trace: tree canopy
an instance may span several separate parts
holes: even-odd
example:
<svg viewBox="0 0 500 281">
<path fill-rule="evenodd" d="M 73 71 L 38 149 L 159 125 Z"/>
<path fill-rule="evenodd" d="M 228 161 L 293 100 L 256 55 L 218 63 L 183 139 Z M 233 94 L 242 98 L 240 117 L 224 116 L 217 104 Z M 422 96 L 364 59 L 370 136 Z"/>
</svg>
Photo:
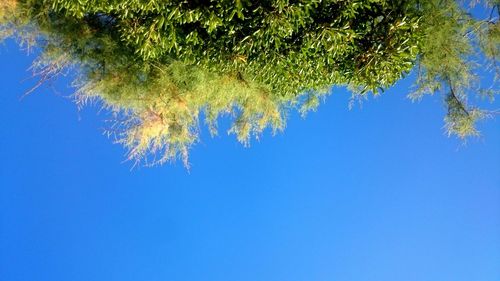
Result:
<svg viewBox="0 0 500 281">
<path fill-rule="evenodd" d="M 495 113 L 470 105 L 468 96 L 478 94 L 493 98 L 497 92 L 496 78 L 487 87 L 481 86 L 481 71 L 488 69 L 499 75 L 497 64 L 500 47 L 499 0 L 492 0 L 475 3 L 488 14 L 484 19 L 471 16 L 471 6 L 452 0 L 270 0 L 264 1 L 230 0 L 3 0 L 0 4 L 0 37 L 15 37 L 22 45 L 39 47 L 41 55 L 34 63 L 34 70 L 40 81 L 29 93 L 44 82 L 54 79 L 64 69 L 75 67 L 79 75 L 74 84 L 76 88 L 75 100 L 80 105 L 97 100 L 116 115 L 116 123 L 111 130 L 129 150 L 129 159 L 149 163 L 160 163 L 180 157 L 187 163 L 188 148 L 199 138 L 199 123 L 202 116 L 212 132 L 216 134 L 217 118 L 226 114 L 235 118 L 231 131 L 245 144 L 266 129 L 281 130 L 284 126 L 287 112 L 295 108 L 304 112 L 317 106 L 320 98 L 334 85 L 348 86 L 356 97 L 380 93 L 413 70 L 417 72 L 417 80 L 411 98 L 418 99 L 427 94 L 441 93 L 448 110 L 445 120 L 448 132 L 463 138 L 478 134 L 475 121 Z"/>
</svg>

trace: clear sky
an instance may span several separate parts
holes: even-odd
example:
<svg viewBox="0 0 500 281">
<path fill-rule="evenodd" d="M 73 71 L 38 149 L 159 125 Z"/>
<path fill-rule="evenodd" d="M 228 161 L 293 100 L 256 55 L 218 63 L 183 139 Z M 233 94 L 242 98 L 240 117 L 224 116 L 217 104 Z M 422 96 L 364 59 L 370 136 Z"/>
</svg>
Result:
<svg viewBox="0 0 500 281">
<path fill-rule="evenodd" d="M 411 80 L 403 81 L 383 95 L 349 111 L 347 106 L 349 95 L 344 89 L 335 89 L 318 111 L 303 119 L 296 114 L 291 115 L 285 132 L 273 137 L 268 134 L 245 149 L 222 130 L 219 136 L 212 138 L 204 130 L 201 141 L 191 152 L 192 170 L 188 173 L 180 164 L 130 170 L 131 163 L 123 163 L 125 151 L 102 134 L 104 114 L 91 107 L 79 112 L 67 96 L 72 93 L 65 78 L 54 84 L 54 89 L 44 88 L 20 102 L 19 97 L 31 84 L 22 80 L 31 75 L 26 70 L 32 61 L 11 42 L 0 49 L 0 281 L 202 281 L 499 281 L 500 274 L 500 120 L 489 120 L 480 125 L 483 136 L 464 145 L 444 134 L 442 121 L 444 109 L 440 96 L 428 97 L 415 105 L 405 97 Z"/>
</svg>

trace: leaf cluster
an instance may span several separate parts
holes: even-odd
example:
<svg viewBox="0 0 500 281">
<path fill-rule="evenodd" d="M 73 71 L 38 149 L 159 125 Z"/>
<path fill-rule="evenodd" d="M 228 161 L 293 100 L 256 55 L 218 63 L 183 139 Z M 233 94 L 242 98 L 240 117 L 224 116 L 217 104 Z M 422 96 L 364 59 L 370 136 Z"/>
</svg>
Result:
<svg viewBox="0 0 500 281">
<path fill-rule="evenodd" d="M 443 93 L 447 112 L 445 119 L 445 124 L 448 134 L 453 134 L 463 139 L 480 134 L 476 127 L 477 121 L 492 115 L 493 111 L 484 110 L 470 104 L 471 96 L 480 96 L 486 94 L 492 101 L 498 93 L 498 76 L 500 72 L 498 66 L 500 52 L 500 24 L 498 20 L 498 10 L 500 1 L 496 0 L 484 2 L 489 11 L 489 17 L 485 19 L 474 18 L 466 7 L 453 0 L 426 0 L 420 4 L 422 10 L 428 11 L 421 22 L 424 37 L 421 41 L 419 56 L 417 62 L 418 76 L 415 90 L 410 96 L 415 99 L 419 99 L 426 94 Z M 487 88 L 482 86 L 489 81 L 481 81 L 481 77 L 490 70 L 496 76 Z"/>
<path fill-rule="evenodd" d="M 129 151 L 129 159 L 153 164 L 181 158 L 187 163 L 188 148 L 199 139 L 199 122 L 203 118 L 213 134 L 216 130 L 218 117 L 230 115 L 234 122 L 229 132 L 235 133 L 239 141 L 247 144 L 252 136 L 258 136 L 267 128 L 277 131 L 284 127 L 286 114 L 292 108 L 298 108 L 303 113 L 318 106 L 320 98 L 334 85 L 347 85 L 359 95 L 383 91 L 418 66 L 417 87 L 413 97 L 419 98 L 426 93 L 443 92 L 448 111 L 446 119 L 448 131 L 463 137 L 476 134 L 475 122 L 485 116 L 484 112 L 467 104 L 468 91 L 476 87 L 478 75 L 474 71 L 475 63 L 469 57 L 479 52 L 494 70 L 500 49 L 500 30 L 498 22 L 498 0 L 491 0 L 487 3 L 493 8 L 489 20 L 475 20 L 454 0 L 268 0 L 264 1 L 232 0 L 4 0 L 0 6 L 0 35 L 14 35 L 20 42 L 39 47 L 43 51 L 33 66 L 40 78 L 38 85 L 54 77 L 64 69 L 73 66 L 77 67 L 79 75 L 75 81 L 77 103 L 97 100 L 116 115 L 116 123 L 110 130 Z M 495 88 L 477 90 L 495 96 Z"/>
</svg>

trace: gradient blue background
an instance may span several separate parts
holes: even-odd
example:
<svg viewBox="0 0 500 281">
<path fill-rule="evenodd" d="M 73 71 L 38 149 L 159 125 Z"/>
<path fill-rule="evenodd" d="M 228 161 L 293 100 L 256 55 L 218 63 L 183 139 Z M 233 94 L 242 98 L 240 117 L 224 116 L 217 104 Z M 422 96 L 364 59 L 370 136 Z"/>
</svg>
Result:
<svg viewBox="0 0 500 281">
<path fill-rule="evenodd" d="M 344 89 L 337 89 L 318 110 L 304 119 L 292 113 L 285 132 L 274 137 L 268 134 L 245 149 L 231 136 L 226 136 L 227 120 L 221 127 L 220 137 L 211 138 L 205 130 L 201 141 L 191 152 L 192 167 L 189 174 L 180 163 L 161 167 L 130 170 L 132 163 L 123 163 L 125 151 L 101 134 L 106 114 L 97 115 L 98 108 L 87 108 L 79 112 L 69 98 L 68 79 L 62 78 L 54 86 L 59 95 L 49 88 L 44 88 L 20 102 L 19 98 L 31 83 L 21 81 L 31 74 L 25 71 L 33 60 L 10 41 L 0 52 L 0 281 L 109 281 L 113 280 L 170 281 L 214 280 L 221 281 L 428 281 L 500 281 L 500 140 L 499 119 L 481 123 L 483 136 L 464 145 L 442 133 L 444 109 L 440 96 L 429 97 L 414 105 L 406 97 L 411 79 L 404 80 L 385 94 L 349 111 L 347 107 L 349 95 Z"/>
</svg>

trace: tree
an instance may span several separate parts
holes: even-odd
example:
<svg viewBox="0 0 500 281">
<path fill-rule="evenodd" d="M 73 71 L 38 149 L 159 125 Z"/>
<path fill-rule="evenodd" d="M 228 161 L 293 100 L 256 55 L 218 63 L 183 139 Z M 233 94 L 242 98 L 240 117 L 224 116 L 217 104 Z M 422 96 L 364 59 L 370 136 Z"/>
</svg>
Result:
<svg viewBox="0 0 500 281">
<path fill-rule="evenodd" d="M 425 94 L 443 93 L 448 112 L 445 118 L 446 127 L 449 134 L 455 134 L 461 138 L 478 135 L 475 123 L 479 120 L 497 114 L 497 111 L 482 110 L 476 107 L 468 105 L 468 97 L 472 94 L 478 94 L 493 99 L 499 92 L 497 81 L 500 73 L 498 65 L 500 46 L 500 24 L 498 17 L 500 0 L 491 0 L 481 3 L 490 8 L 487 19 L 474 19 L 469 12 L 453 0 L 443 0 L 441 1 L 421 1 L 422 10 L 429 12 L 423 17 L 422 28 L 423 39 L 420 45 L 419 57 L 416 62 L 418 74 L 416 91 L 410 95 L 417 100 Z M 493 71 L 496 76 L 489 87 L 481 87 L 480 69 Z M 471 7 L 478 3 L 471 2 Z"/>
<path fill-rule="evenodd" d="M 237 0 L 107 0 L 5 0 L 0 6 L 0 24 L 3 37 L 14 36 L 23 44 L 39 47 L 43 51 L 33 66 L 40 80 L 37 86 L 57 76 L 60 71 L 75 65 L 81 74 L 75 82 L 77 104 L 84 104 L 89 101 L 98 100 L 116 115 L 115 131 L 119 141 L 129 149 L 129 158 L 148 163 L 160 163 L 180 157 L 187 163 L 188 147 L 197 141 L 200 116 L 204 118 L 212 133 L 216 133 L 216 121 L 223 114 L 234 116 L 232 131 L 245 144 L 268 127 L 275 131 L 284 127 L 286 113 L 294 107 L 304 112 L 319 105 L 319 99 L 333 85 L 348 85 L 356 96 L 380 93 L 417 67 L 418 75 L 415 92 L 411 96 L 417 99 L 428 93 L 443 92 L 448 109 L 445 120 L 449 131 L 463 138 L 477 134 L 475 122 L 489 113 L 467 104 L 467 97 L 471 92 L 486 93 L 493 98 L 497 90 L 495 84 L 487 89 L 480 88 L 471 55 L 476 55 L 495 71 L 500 49 L 499 0 L 484 2 L 491 10 L 489 18 L 481 20 L 469 16 L 467 8 L 452 0 L 277 0 L 259 1 Z"/>
</svg>

